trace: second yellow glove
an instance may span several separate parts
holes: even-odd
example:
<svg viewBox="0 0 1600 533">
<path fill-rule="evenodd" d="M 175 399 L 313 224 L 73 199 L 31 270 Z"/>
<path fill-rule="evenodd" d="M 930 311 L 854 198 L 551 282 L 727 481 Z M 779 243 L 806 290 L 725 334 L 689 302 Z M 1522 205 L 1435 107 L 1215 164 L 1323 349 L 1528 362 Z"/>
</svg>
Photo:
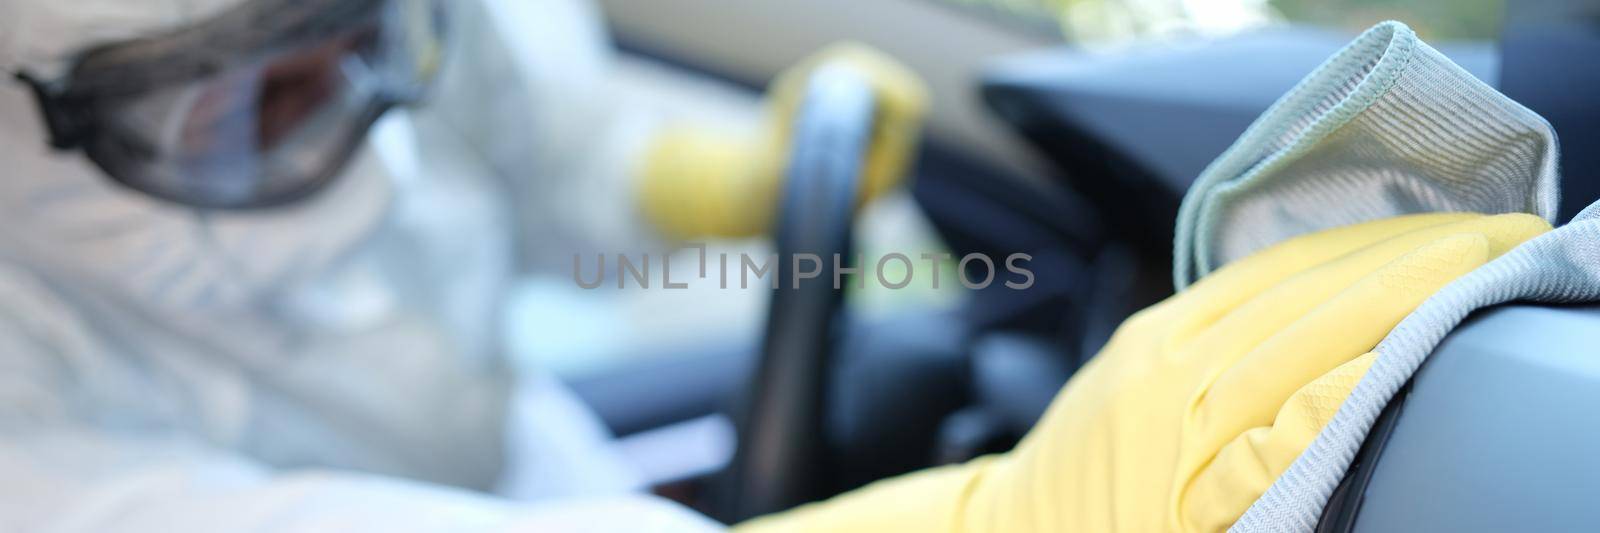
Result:
<svg viewBox="0 0 1600 533">
<path fill-rule="evenodd" d="M 679 239 L 702 236 L 747 237 L 766 233 L 776 206 L 792 143 L 790 134 L 810 76 L 823 65 L 836 65 L 854 70 L 869 84 L 875 98 L 872 130 L 862 167 L 860 202 L 865 203 L 891 189 L 903 179 L 917 143 L 927 99 L 926 88 L 914 73 L 881 52 L 858 44 L 841 43 L 830 46 L 780 74 L 770 85 L 767 97 L 768 113 L 760 136 L 749 138 L 723 133 L 694 124 L 670 124 L 657 133 L 639 171 L 641 208 L 662 234 Z"/>
</svg>

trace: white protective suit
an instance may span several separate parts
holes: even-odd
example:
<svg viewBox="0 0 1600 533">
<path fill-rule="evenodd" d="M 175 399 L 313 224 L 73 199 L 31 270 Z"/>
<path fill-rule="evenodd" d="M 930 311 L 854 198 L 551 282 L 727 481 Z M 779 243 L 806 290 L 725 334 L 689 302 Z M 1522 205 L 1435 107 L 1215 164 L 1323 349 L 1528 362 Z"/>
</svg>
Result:
<svg viewBox="0 0 1600 533">
<path fill-rule="evenodd" d="M 267 211 L 201 213 L 118 187 L 79 152 L 51 152 L 31 95 L 19 83 L 0 86 L 0 338 L 0 531 L 421 531 L 479 529 L 703 529 L 711 523 L 669 503 L 637 494 L 638 480 L 609 450 L 609 435 L 575 398 L 550 377 L 509 372 L 499 340 L 501 300 L 517 262 L 516 228 L 540 222 L 539 191 L 557 187 L 565 146 L 593 132 L 559 129 L 602 124 L 603 92 L 562 90 L 558 85 L 593 82 L 605 47 L 593 9 L 573 0 L 475 0 L 452 2 L 454 47 L 430 106 L 391 113 L 373 131 L 366 146 L 335 184 L 299 205 Z M 240 0 L 0 0 L 0 65 L 58 76 L 73 53 L 93 44 L 169 30 L 233 6 Z M 556 82 L 539 75 L 552 62 L 566 62 Z M 627 206 L 589 206 L 627 214 Z"/>
</svg>

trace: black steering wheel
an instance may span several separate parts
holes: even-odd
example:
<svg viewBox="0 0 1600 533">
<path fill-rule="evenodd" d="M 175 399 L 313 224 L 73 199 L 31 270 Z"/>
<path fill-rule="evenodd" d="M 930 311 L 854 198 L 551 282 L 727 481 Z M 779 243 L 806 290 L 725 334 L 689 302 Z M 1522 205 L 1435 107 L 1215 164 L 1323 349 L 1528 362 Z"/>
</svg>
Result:
<svg viewBox="0 0 1600 533">
<path fill-rule="evenodd" d="M 794 123 L 789 164 L 775 225 L 777 287 L 772 293 L 761 353 L 741 412 L 737 414 L 738 446 L 728 471 L 721 504 L 725 519 L 734 521 L 788 508 L 821 497 L 827 477 L 824 423 L 826 393 L 846 281 L 838 276 L 836 264 L 851 265 L 851 235 L 863 164 L 868 151 L 876 106 L 873 90 L 864 77 L 848 67 L 827 64 L 811 74 Z"/>
</svg>

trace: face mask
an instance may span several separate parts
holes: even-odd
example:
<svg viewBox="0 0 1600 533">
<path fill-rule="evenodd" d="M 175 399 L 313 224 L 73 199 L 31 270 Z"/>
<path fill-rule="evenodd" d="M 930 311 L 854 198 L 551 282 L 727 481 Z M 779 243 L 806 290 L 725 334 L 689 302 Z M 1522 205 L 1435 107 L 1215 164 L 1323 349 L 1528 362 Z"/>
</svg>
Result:
<svg viewBox="0 0 1600 533">
<path fill-rule="evenodd" d="M 17 77 L 32 87 L 48 131 L 49 143 L 58 150 L 80 149 L 113 180 L 137 191 L 184 205 L 209 208 L 242 208 L 276 206 L 296 201 L 324 188 L 341 170 L 376 119 L 392 106 L 416 102 L 432 79 L 442 55 L 442 3 L 435 0 L 322 0 L 310 2 L 252 1 L 178 31 L 94 47 L 78 56 L 64 77 L 44 81 L 22 71 Z"/>
<path fill-rule="evenodd" d="M 1311 74 L 1256 121 L 1236 143 L 1202 173 L 1187 194 L 1180 209 L 1176 230 L 1174 276 L 1179 290 L 1220 266 L 1289 237 L 1333 227 L 1404 214 L 1443 211 L 1468 211 L 1490 214 L 1523 212 L 1553 220 L 1558 208 L 1557 144 L 1551 127 L 1540 117 L 1492 89 L 1424 43 L 1401 23 L 1386 23 L 1372 28 Z"/>
</svg>

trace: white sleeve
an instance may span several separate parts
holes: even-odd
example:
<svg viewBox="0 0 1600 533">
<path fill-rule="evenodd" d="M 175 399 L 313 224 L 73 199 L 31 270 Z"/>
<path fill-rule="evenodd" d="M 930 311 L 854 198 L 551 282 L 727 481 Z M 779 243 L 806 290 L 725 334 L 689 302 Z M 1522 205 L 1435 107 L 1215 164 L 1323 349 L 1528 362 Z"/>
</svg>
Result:
<svg viewBox="0 0 1600 533">
<path fill-rule="evenodd" d="M 513 392 L 508 411 L 506 460 L 501 477 L 495 489 L 496 494 L 518 500 L 538 500 L 576 496 L 586 497 L 625 494 L 645 491 L 646 483 L 639 470 L 621 454 L 610 431 L 577 395 L 552 375 L 536 369 L 525 369 L 518 374 L 519 385 Z"/>
<path fill-rule="evenodd" d="M 116 360 L 83 355 L 100 352 L 97 340 L 74 330 L 70 312 L 0 262 L 0 533 L 31 532 L 343 531 L 425 532 L 442 531 L 715 531 L 721 527 L 666 500 L 645 495 L 522 503 L 481 493 L 395 478 L 332 470 L 280 470 L 173 429 L 158 420 L 133 414 L 160 403 L 141 380 L 123 379 Z M 109 404 L 120 408 L 116 412 L 90 407 Z"/>
<path fill-rule="evenodd" d="M 514 212 L 521 267 L 533 271 L 566 272 L 573 253 L 606 250 L 639 242 L 652 243 L 653 235 L 636 206 L 633 161 L 653 129 L 651 121 L 630 111 L 632 104 L 619 98 L 613 83 L 614 54 L 597 6 L 585 0 L 470 0 L 451 4 L 452 52 L 426 105 L 414 112 L 417 128 L 443 128 L 460 136 L 473 157 L 480 158 L 507 185 Z"/>
<path fill-rule="evenodd" d="M 276 472 L 241 457 L 212 449 L 185 439 L 143 434 L 133 429 L 124 434 L 62 428 L 5 434 L 0 446 L 0 531 L 88 532 L 93 531 L 154 532 L 213 531 L 380 531 L 403 532 L 460 531 L 717 531 L 721 526 L 665 500 L 644 495 L 522 504 L 467 491 L 389 478 L 331 471 Z"/>
</svg>

